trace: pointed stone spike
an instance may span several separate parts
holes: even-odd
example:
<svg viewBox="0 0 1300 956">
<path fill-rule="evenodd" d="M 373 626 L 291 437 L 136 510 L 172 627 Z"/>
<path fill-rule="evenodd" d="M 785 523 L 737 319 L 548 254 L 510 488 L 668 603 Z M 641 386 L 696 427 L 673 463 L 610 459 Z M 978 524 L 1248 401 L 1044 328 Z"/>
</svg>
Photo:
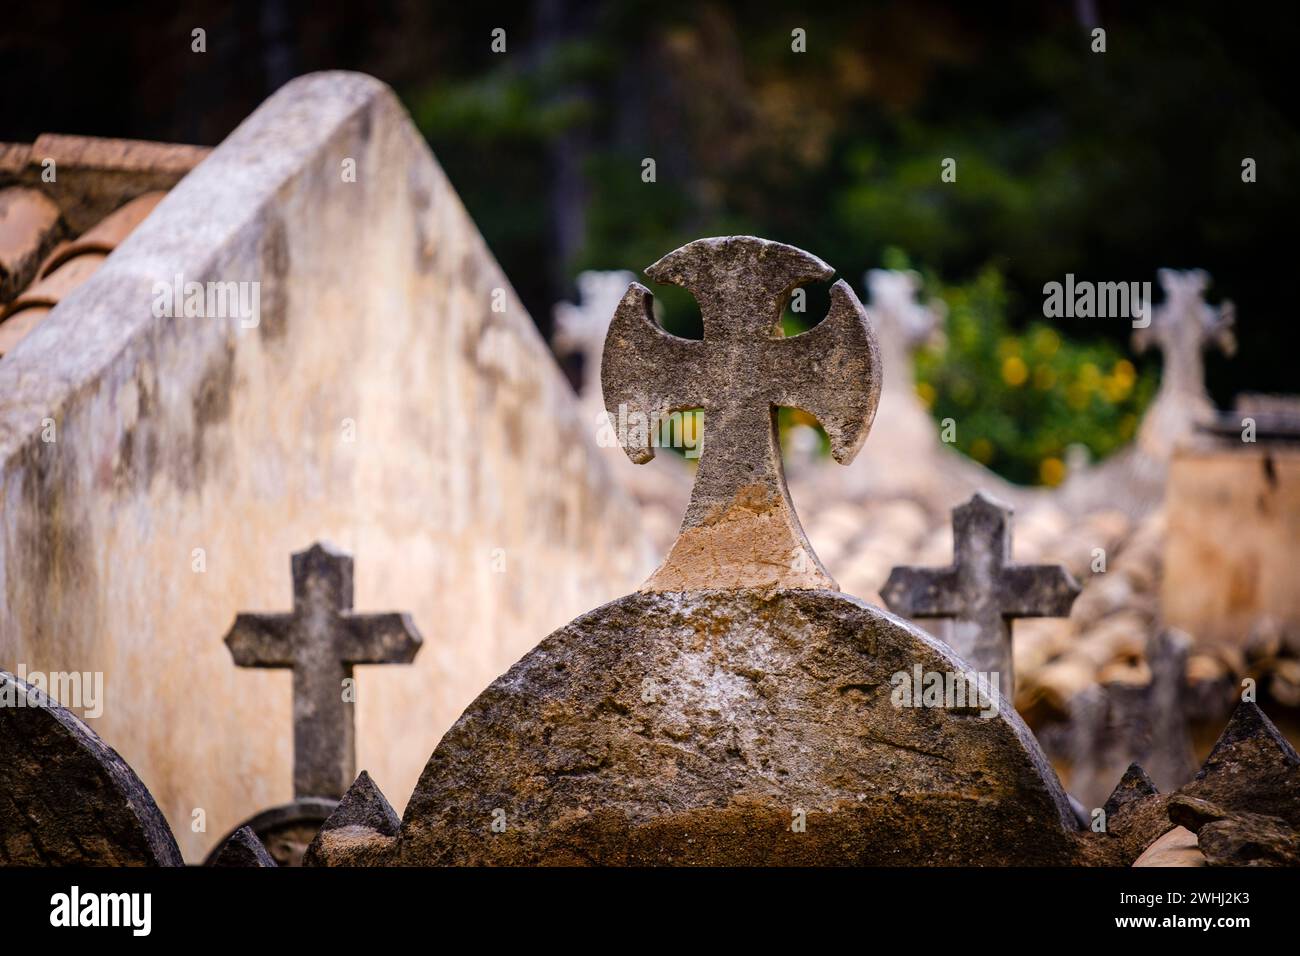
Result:
<svg viewBox="0 0 1300 956">
<path fill-rule="evenodd" d="M 245 868 L 277 867 L 276 863 L 260 840 L 250 827 L 243 826 L 230 835 L 217 855 L 209 865 L 214 867 Z"/>
<path fill-rule="evenodd" d="M 1149 796 L 1157 795 L 1159 791 L 1145 770 L 1138 763 L 1132 763 L 1121 778 L 1103 806 L 1104 811 L 1108 819 L 1112 817 L 1127 804 L 1134 800 Z"/>
<path fill-rule="evenodd" d="M 1246 750 L 1256 751 L 1264 759 L 1271 757 L 1278 761 L 1279 766 L 1300 766 L 1300 755 L 1256 703 L 1244 701 L 1238 705 L 1195 779 L 1200 780 L 1214 773 L 1227 761 L 1237 759 Z"/>
<path fill-rule="evenodd" d="M 1300 828 L 1300 803 L 1294 796 L 1300 789 L 1300 756 L 1272 722 L 1254 702 L 1242 702 L 1238 706 L 1205 762 L 1192 781 L 1177 792 L 1208 801 L 1232 812 L 1261 814 L 1280 817 L 1293 827 Z"/>
<path fill-rule="evenodd" d="M 337 808 L 321 827 L 321 833 L 347 826 L 357 826 L 373 830 L 385 836 L 392 837 L 397 835 L 401 822 L 399 817 L 367 772 L 363 770 L 348 790 Z"/>
<path fill-rule="evenodd" d="M 372 865 L 379 863 L 397 836 L 402 822 L 367 772 L 363 770 L 348 790 L 336 809 L 320 828 L 304 856 L 304 866 Z"/>
</svg>

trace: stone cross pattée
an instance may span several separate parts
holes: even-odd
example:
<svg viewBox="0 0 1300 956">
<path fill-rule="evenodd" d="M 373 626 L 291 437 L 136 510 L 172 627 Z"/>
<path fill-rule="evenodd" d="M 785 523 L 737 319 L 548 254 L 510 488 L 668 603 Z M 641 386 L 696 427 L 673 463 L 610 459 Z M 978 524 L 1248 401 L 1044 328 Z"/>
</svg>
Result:
<svg viewBox="0 0 1300 956">
<path fill-rule="evenodd" d="M 934 568 L 903 566 L 894 568 L 880 594 L 891 611 L 909 618 L 937 617 L 954 619 L 948 643 L 977 673 L 1001 675 L 999 689 L 1009 702 L 1015 689 L 1012 661 L 1012 618 L 1067 616 L 1080 588 L 1067 570 L 1059 565 L 1026 565 L 1011 563 L 1011 509 L 978 492 L 968 502 L 953 509 L 954 563 L 946 567 Z"/>
<path fill-rule="evenodd" d="M 794 289 L 806 282 L 829 279 L 835 271 L 823 261 L 797 248 L 749 236 L 694 240 L 644 270 L 652 280 L 681 286 L 693 294 L 702 310 L 703 340 L 682 339 L 666 332 L 653 320 L 652 293 L 634 281 L 617 307 L 607 335 L 602 364 L 603 395 L 610 420 L 618 424 L 619 442 L 633 462 L 645 463 L 654 457 L 653 439 L 662 417 L 702 407 L 706 431 L 691 499 L 678 537 L 665 562 L 642 588 L 651 592 L 764 587 L 814 589 L 837 589 L 809 544 L 791 505 L 783 472 L 775 415 L 779 406 L 795 407 L 814 415 L 827 432 L 835 459 L 845 465 L 856 455 L 870 428 L 880 394 L 881 368 L 878 346 L 863 306 L 843 279 L 832 285 L 828 316 L 811 330 L 790 338 L 781 337 L 781 314 Z"/>
<path fill-rule="evenodd" d="M 341 798 L 356 776 L 354 719 L 351 700 L 345 700 L 344 681 L 352 677 L 354 664 L 410 663 L 423 641 L 410 616 L 403 613 L 359 614 L 353 611 L 353 561 L 350 555 L 318 542 L 306 550 L 292 555 L 294 606 L 292 613 L 239 613 L 225 640 L 237 667 L 293 669 L 294 797 Z"/>
</svg>

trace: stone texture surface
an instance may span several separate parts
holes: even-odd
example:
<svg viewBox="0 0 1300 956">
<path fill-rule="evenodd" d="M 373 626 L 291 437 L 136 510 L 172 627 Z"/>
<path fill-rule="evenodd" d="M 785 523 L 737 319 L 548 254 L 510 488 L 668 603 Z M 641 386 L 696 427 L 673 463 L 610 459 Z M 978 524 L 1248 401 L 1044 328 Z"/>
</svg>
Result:
<svg viewBox="0 0 1300 956">
<path fill-rule="evenodd" d="M 837 592 L 792 590 L 765 594 L 753 592 L 638 593 L 593 611 L 550 636 L 482 694 L 442 739 L 408 804 L 394 860 L 407 864 L 863 864 L 1060 863 L 1072 858 L 1078 839 L 1070 806 L 1031 735 L 1006 703 L 992 720 L 950 708 L 896 708 L 891 701 L 891 675 L 920 666 L 948 672 L 961 666 L 945 647 L 907 623 Z M 791 829 L 801 810 L 806 831 Z"/>
<path fill-rule="evenodd" d="M 635 414 L 655 423 L 663 415 L 702 407 L 706 431 L 695 482 L 677 542 L 646 586 L 661 591 L 749 587 L 836 588 L 816 557 L 794 513 L 785 483 L 775 417 L 778 406 L 798 408 L 815 416 L 828 434 L 833 457 L 843 465 L 854 459 L 870 428 L 880 391 L 881 367 L 875 336 L 851 287 L 841 279 L 832 286 L 830 312 L 815 328 L 789 339 L 780 338 L 781 313 L 796 286 L 833 276 L 833 268 L 801 249 L 753 237 L 699 239 L 672 252 L 644 270 L 651 279 L 687 288 L 699 303 L 705 335 L 700 342 L 666 334 L 654 321 L 651 292 L 636 282 L 629 287 L 610 325 L 602 361 L 602 379 L 606 410 L 615 422 Z M 629 457 L 640 464 L 655 457 L 649 430 L 641 427 L 619 436 Z"/>
<path fill-rule="evenodd" d="M 1300 832 L 1280 818 L 1254 813 L 1229 811 L 1207 801 L 1177 794 L 1169 801 L 1169 818 L 1197 835 L 1198 848 L 1210 866 L 1300 866 Z"/>
<path fill-rule="evenodd" d="M 203 858 L 215 834 L 291 797 L 291 675 L 284 671 L 246 672 L 233 667 L 218 637 L 239 609 L 282 607 L 289 584 L 284 554 L 326 537 L 357 556 L 356 603 L 361 608 L 402 607 L 437 630 L 411 667 L 358 668 L 357 756 L 389 793 L 408 795 L 438 738 L 477 693 L 538 639 L 576 615 L 634 588 L 653 568 L 632 505 L 610 479 L 568 384 L 445 177 L 393 94 L 379 82 L 354 73 L 304 76 L 286 85 L 180 182 L 104 265 L 0 364 L 0 667 L 104 672 L 107 704 L 96 726 L 149 785 L 191 861 Z M 238 318 L 155 318 L 153 286 L 180 273 L 188 281 L 260 281 L 260 323 L 244 329 Z M 191 833 L 191 813 L 206 809 L 209 833 Z M 356 160 L 356 183 L 342 180 L 345 159 Z M 46 418 L 56 424 L 57 442 L 41 441 Z M 204 549 L 205 571 L 194 572 L 195 549 Z"/>
<path fill-rule="evenodd" d="M 147 789 L 127 764 L 76 716 L 13 675 L 0 671 L 0 859 L 0 866 L 180 866 L 183 860 L 167 823 Z"/>
</svg>

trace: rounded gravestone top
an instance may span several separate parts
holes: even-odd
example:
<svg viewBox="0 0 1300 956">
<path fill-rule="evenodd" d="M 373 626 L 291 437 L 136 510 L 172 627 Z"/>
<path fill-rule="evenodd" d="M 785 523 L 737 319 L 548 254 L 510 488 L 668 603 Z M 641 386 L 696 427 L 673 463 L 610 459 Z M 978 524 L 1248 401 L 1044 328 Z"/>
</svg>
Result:
<svg viewBox="0 0 1300 956">
<path fill-rule="evenodd" d="M 404 817 L 396 860 L 408 864 L 926 864 L 1061 863 L 1069 860 L 1076 827 L 1066 796 L 1028 729 L 1004 700 L 988 718 L 977 707 L 899 707 L 893 701 L 898 672 L 960 673 L 965 666 L 937 641 L 896 617 L 836 591 L 638 592 L 588 613 L 549 636 L 481 694 L 443 738 L 424 770 Z"/>
<path fill-rule="evenodd" d="M 0 670 L 0 765 L 5 779 L 0 787 L 0 866 L 179 866 L 184 863 L 171 831 L 150 793 L 124 760 L 78 717 L 18 677 Z"/>
</svg>

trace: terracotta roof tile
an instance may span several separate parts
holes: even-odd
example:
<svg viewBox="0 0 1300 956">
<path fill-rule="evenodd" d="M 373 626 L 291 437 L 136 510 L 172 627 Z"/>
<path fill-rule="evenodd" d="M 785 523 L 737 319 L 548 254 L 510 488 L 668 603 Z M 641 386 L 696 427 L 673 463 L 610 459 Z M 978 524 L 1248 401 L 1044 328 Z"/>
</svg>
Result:
<svg viewBox="0 0 1300 956">
<path fill-rule="evenodd" d="M 34 306 L 55 306 L 69 293 L 86 281 L 100 266 L 107 257 L 107 253 L 86 253 L 73 258 L 57 268 L 49 275 L 22 292 L 0 315 L 0 320 L 4 320 L 26 308 Z"/>
<path fill-rule="evenodd" d="M 101 171 L 146 172 L 157 174 L 170 174 L 178 178 L 189 172 L 211 152 L 210 148 L 187 145 L 134 140 L 64 135 L 47 133 L 40 135 L 30 147 L 30 162 L 40 164 L 46 159 L 53 159 L 58 167 L 66 169 L 91 169 Z"/>
<path fill-rule="evenodd" d="M 38 190 L 22 187 L 12 187 L 0 191 L 0 303 L 8 300 L 36 276 L 36 265 L 58 236 L 60 229 L 60 216 L 58 206 L 49 198 Z"/>
<path fill-rule="evenodd" d="M 91 277 L 117 245 L 145 219 L 173 185 L 211 152 L 208 148 L 128 140 L 43 134 L 32 144 L 0 143 L 0 357 L 34 329 L 64 297 Z M 49 184 L 41 176 L 51 159 L 58 178 Z M 73 238 L 54 244 L 71 231 Z"/>
<path fill-rule="evenodd" d="M 113 212 L 79 237 L 59 244 L 41 265 L 37 276 L 42 279 L 69 260 L 89 252 L 107 254 L 117 247 L 152 211 L 165 196 L 166 192 L 156 191 L 139 196 Z"/>
<path fill-rule="evenodd" d="M 0 143 L 0 174 L 6 174 L 15 175 L 23 171 L 29 165 L 31 150 L 31 143 Z"/>
<path fill-rule="evenodd" d="M 51 311 L 50 307 L 37 306 L 28 308 L 6 320 L 0 322 L 0 359 L 8 352 L 45 318 Z"/>
<path fill-rule="evenodd" d="M 77 256 L 56 269 L 51 274 L 23 292 L 0 315 L 0 356 L 6 353 L 39 324 L 59 302 L 93 275 L 107 258 L 107 253 L 87 253 Z"/>
<path fill-rule="evenodd" d="M 64 221 L 73 233 L 85 232 L 122 204 L 147 192 L 169 190 L 212 151 L 206 147 L 105 138 L 43 134 L 31 144 L 0 144 L 0 187 L 22 185 L 43 191 L 58 204 Z M 55 183 L 46 182 L 42 174 L 52 167 L 58 176 Z"/>
</svg>

